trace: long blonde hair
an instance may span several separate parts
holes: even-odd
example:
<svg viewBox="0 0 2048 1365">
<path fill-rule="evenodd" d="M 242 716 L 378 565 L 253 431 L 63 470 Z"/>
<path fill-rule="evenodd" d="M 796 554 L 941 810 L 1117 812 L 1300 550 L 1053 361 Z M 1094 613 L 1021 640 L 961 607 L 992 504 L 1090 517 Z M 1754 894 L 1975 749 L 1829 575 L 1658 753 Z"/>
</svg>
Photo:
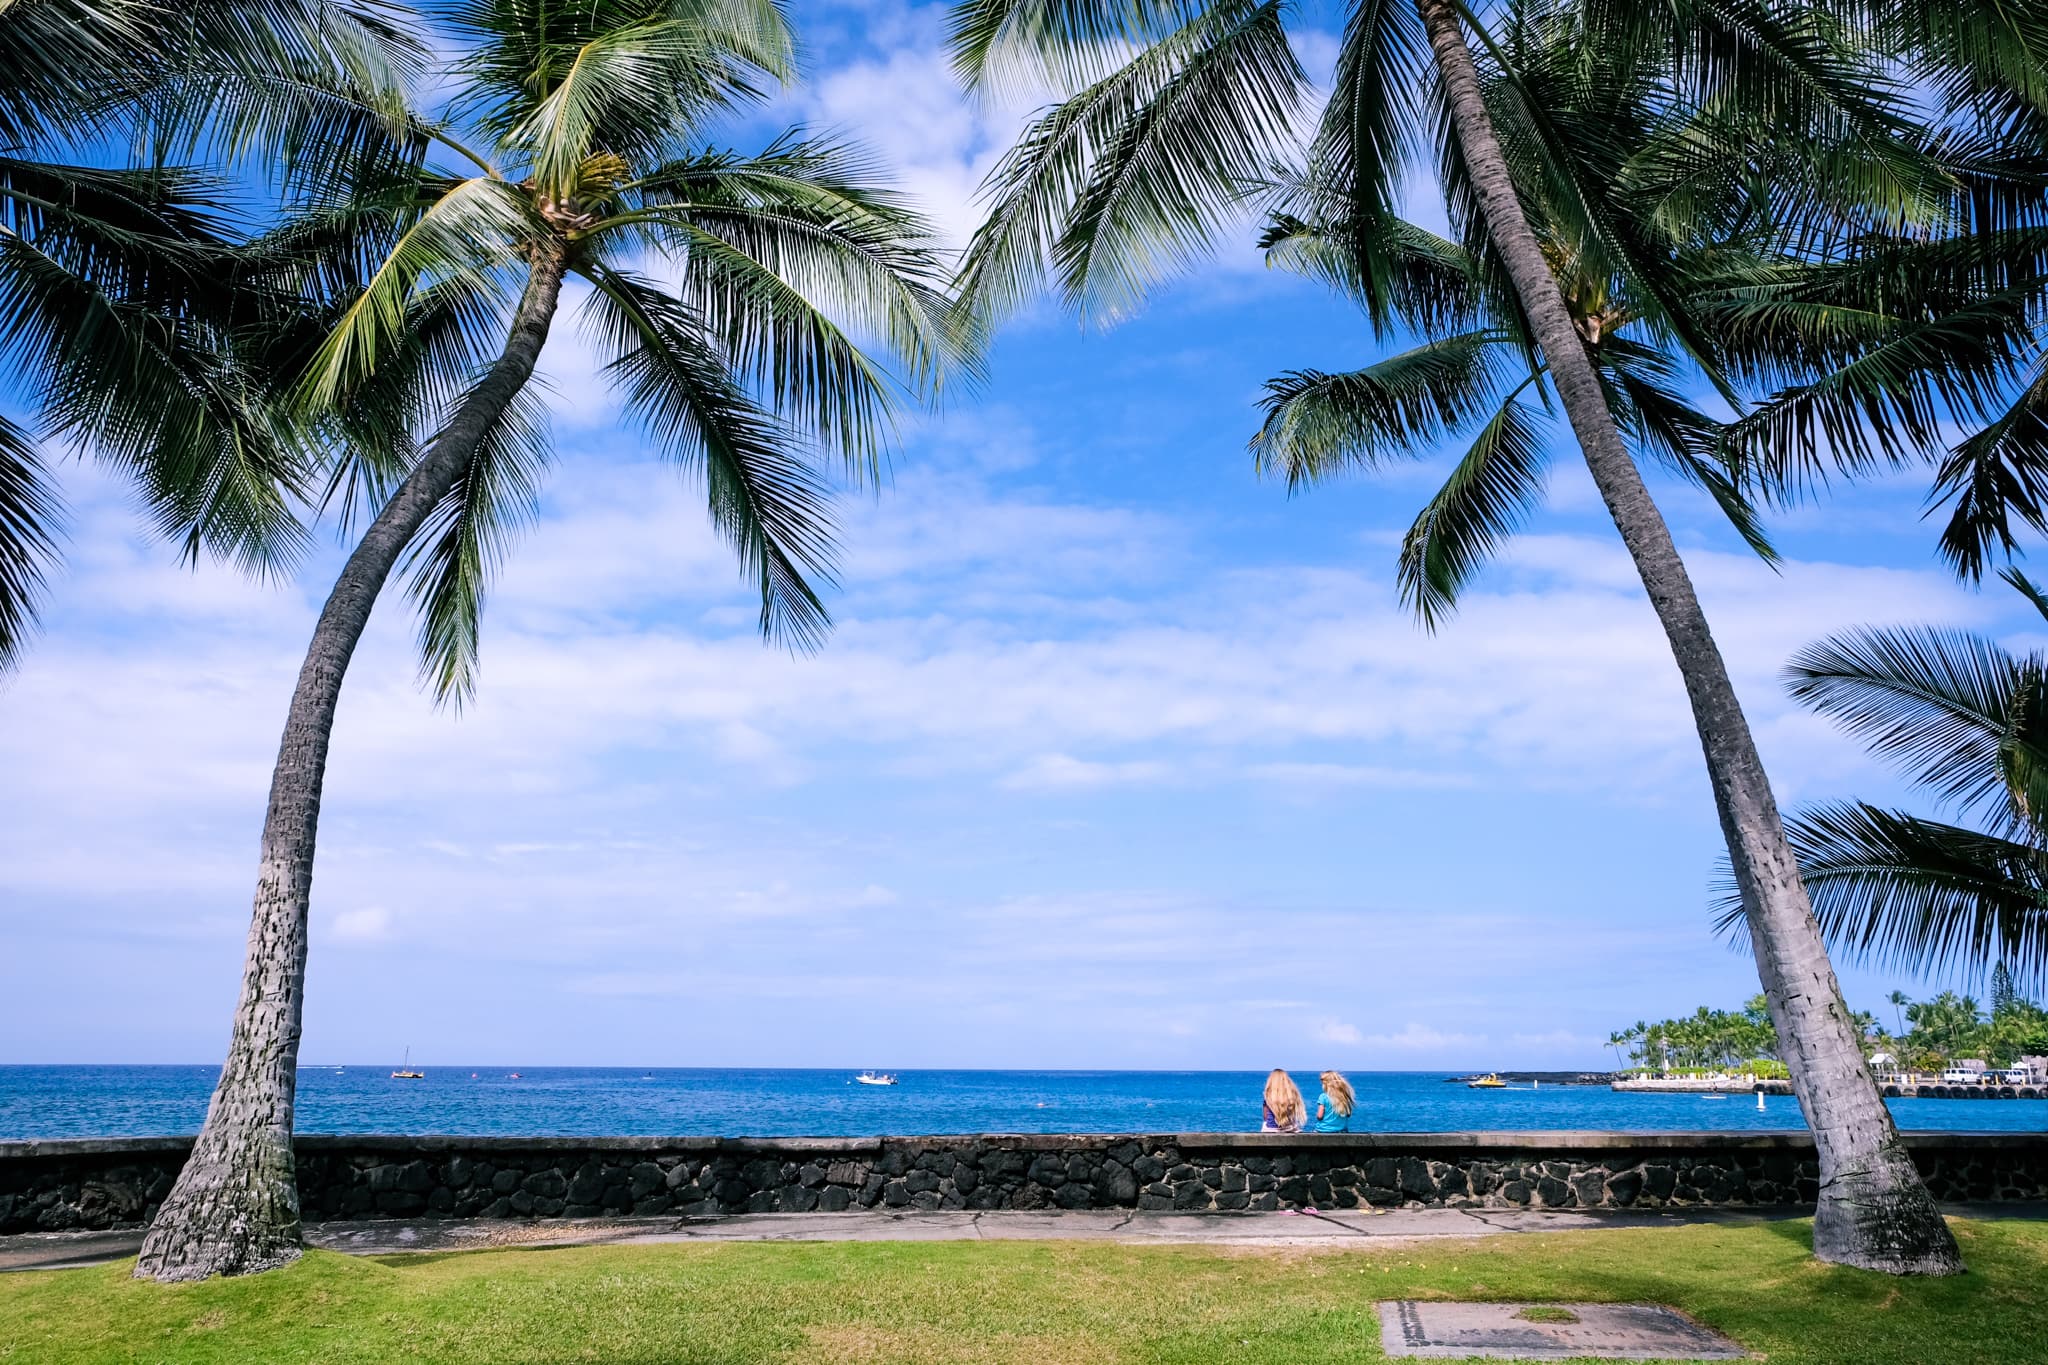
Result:
<svg viewBox="0 0 2048 1365">
<path fill-rule="evenodd" d="M 1277 1124 L 1282 1127 L 1300 1127 L 1306 1118 L 1306 1105 L 1298 1088 L 1284 1069 L 1276 1068 L 1269 1073 L 1264 1090 L 1264 1104 L 1271 1112 Z"/>
<path fill-rule="evenodd" d="M 1355 1095 L 1352 1087 L 1341 1073 L 1333 1070 L 1326 1070 L 1320 1074 L 1320 1081 L 1323 1091 L 1329 1096 L 1339 1115 L 1349 1118 L 1355 1109 Z"/>
</svg>

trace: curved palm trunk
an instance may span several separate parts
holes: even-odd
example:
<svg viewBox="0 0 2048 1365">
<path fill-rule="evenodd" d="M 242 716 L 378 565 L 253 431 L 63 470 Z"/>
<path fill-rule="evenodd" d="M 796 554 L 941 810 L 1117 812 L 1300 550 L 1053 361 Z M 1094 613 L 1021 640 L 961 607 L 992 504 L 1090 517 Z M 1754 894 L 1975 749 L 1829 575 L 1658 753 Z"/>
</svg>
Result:
<svg viewBox="0 0 2048 1365">
<path fill-rule="evenodd" d="M 553 243 L 537 251 L 503 351 L 368 528 L 323 606 L 290 705 L 269 797 L 245 968 L 228 1057 L 191 1156 L 148 1230 L 135 1276 L 173 1281 L 256 1272 L 288 1263 L 301 1253 L 301 1235 L 292 1138 L 310 898 L 320 800 L 332 727 L 345 672 L 389 572 L 435 506 L 453 488 L 482 440 L 531 376 L 558 303 L 567 249 Z"/>
<path fill-rule="evenodd" d="M 1821 1178 L 1813 1241 L 1819 1258 L 1894 1273 L 1957 1273 L 1963 1268 L 1956 1244 L 1918 1175 L 1861 1056 L 1861 1039 L 1840 993 L 1746 719 L 1669 530 L 1625 448 L 1600 383 L 1514 191 L 1459 21 L 1457 0 L 1416 0 L 1449 101 L 1452 119 L 1487 225 L 1537 337 L 1590 471 L 1637 568 L 1683 676 L 1756 952 L 1760 975 L 1800 1104 L 1816 1141 Z"/>
</svg>

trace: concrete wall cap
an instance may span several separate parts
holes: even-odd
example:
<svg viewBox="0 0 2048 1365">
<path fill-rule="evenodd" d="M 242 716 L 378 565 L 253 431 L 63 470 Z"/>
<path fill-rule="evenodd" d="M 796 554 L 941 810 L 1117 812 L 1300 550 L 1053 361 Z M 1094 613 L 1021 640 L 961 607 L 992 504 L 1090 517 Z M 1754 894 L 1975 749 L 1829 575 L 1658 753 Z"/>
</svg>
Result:
<svg viewBox="0 0 2048 1365">
<path fill-rule="evenodd" d="M 954 1150 L 970 1147 L 1033 1151 L 1100 1150 L 1129 1142 L 1149 1147 L 1172 1145 L 1187 1151 L 1269 1153 L 1330 1150 L 1503 1152 L 1617 1150 L 1653 1151 L 1812 1150 L 1812 1136 L 1804 1131 L 1736 1132 L 1625 1132 L 1560 1130 L 1313 1134 L 1192 1133 L 1169 1134 L 990 1134 L 884 1137 L 526 1136 L 299 1134 L 294 1143 L 300 1151 L 376 1154 L 464 1152 L 540 1153 L 574 1151 L 633 1153 L 788 1153 L 794 1155 L 876 1155 L 885 1149 Z M 142 1137 L 0 1141 L 0 1160 L 154 1154 L 190 1150 L 191 1136 Z M 1918 1131 L 1901 1134 L 1908 1147 L 1916 1149 L 2033 1150 L 2048 1148 L 2048 1133 Z"/>
</svg>

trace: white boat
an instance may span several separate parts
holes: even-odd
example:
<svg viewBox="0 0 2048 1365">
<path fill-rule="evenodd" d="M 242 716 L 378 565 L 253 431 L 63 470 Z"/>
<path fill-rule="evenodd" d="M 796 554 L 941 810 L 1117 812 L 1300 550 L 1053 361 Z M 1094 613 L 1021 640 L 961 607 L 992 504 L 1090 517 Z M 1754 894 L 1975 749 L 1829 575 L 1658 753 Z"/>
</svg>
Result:
<svg viewBox="0 0 2048 1365">
<path fill-rule="evenodd" d="M 867 1070 L 858 1074 L 854 1079 L 858 1083 L 865 1085 L 880 1086 L 892 1086 L 898 1084 L 898 1078 L 894 1075 Z"/>
</svg>

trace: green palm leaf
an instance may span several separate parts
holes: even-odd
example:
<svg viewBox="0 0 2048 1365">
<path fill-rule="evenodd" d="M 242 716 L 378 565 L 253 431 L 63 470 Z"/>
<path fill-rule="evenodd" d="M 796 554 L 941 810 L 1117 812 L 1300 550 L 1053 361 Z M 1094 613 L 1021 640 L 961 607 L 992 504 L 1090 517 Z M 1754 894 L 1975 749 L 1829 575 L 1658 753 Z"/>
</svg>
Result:
<svg viewBox="0 0 2048 1365">
<path fill-rule="evenodd" d="M 310 453 L 301 430 L 271 402 L 261 371 L 236 354 L 227 338 L 150 305 L 114 295 L 21 237 L 0 229 L 0 337 L 8 350 L 25 359 L 32 397 L 48 432 L 88 445 L 104 460 L 134 477 L 158 530 L 195 555 L 203 545 L 252 569 L 268 569 L 288 559 L 305 541 L 290 501 L 305 486 Z"/>
<path fill-rule="evenodd" d="M 503 142 L 531 166 L 533 178 L 559 200 L 574 196 L 587 158 L 602 152 L 642 163 L 662 158 L 674 149 L 676 129 L 694 125 L 713 109 L 737 96 L 756 93 L 744 70 L 750 65 L 771 78 L 788 74 L 788 34 L 774 6 L 741 0 L 713 0 L 709 3 L 657 7 L 646 19 L 597 32 L 575 49 L 558 81 L 504 135 Z"/>
<path fill-rule="evenodd" d="M 1052 83 L 1066 88 L 1093 82 L 1133 48 L 1148 45 L 1187 23 L 1203 9 L 1202 0 L 968 0 L 952 8 L 948 36 L 956 70 L 969 88 L 1000 88 L 1008 82 Z"/>
<path fill-rule="evenodd" d="M 0 673 L 13 667 L 36 620 L 40 594 L 57 555 L 57 525 L 61 508 L 32 442 L 25 433 L 0 416 Z"/>
<path fill-rule="evenodd" d="M 1268 265 L 1315 279 L 1359 303 L 1380 335 L 1389 335 L 1398 324 L 1428 336 L 1471 326 L 1481 305 L 1476 268 L 1468 254 L 1455 243 L 1390 214 L 1363 221 L 1304 219 L 1283 211 L 1272 218 L 1260 240 Z M 1327 198 L 1305 189 L 1282 191 L 1293 204 L 1328 207 Z"/>
<path fill-rule="evenodd" d="M 1830 718 L 1945 800 L 1966 808 L 2004 805 L 2011 793 L 2014 773 L 2048 771 L 2048 728 L 2042 728 L 2039 704 L 2014 706 L 2040 691 L 2039 670 L 2015 659 L 1994 641 L 1961 632 L 1931 628 L 1852 631 L 1808 646 L 1796 653 L 1785 669 L 1790 691 L 1802 704 Z"/>
<path fill-rule="evenodd" d="M 1452 613 L 1461 590 L 1541 504 L 1549 459 L 1547 445 L 1531 414 L 1512 394 L 1481 430 L 1476 440 L 1406 533 L 1400 553 L 1398 571 L 1402 598 L 1432 630 Z"/>
<path fill-rule="evenodd" d="M 425 76 L 431 58 L 411 16 L 386 0 L 187 0 L 179 5 L 156 7 L 147 23 L 149 52 L 126 64 L 136 88 L 103 91 L 103 101 L 134 103 L 141 115 L 137 136 L 157 161 L 201 156 L 306 190 L 335 179 L 337 170 L 360 159 L 401 158 L 417 148 L 418 130 L 409 105 L 411 87 Z"/>
<path fill-rule="evenodd" d="M 1879 967 L 1936 973 L 2003 960 L 2022 976 L 2048 979 L 2048 856 L 2037 846 L 1859 803 L 1836 803 L 1788 819 L 1787 830 L 1830 952 Z M 1740 906 L 1725 901 L 1716 927 L 1740 943 L 1748 934 Z"/>
<path fill-rule="evenodd" d="M 1274 3 L 1226 0 L 1192 15 L 1185 24 L 1038 118 L 983 182 L 989 212 L 970 244 L 956 287 L 974 315 L 989 320 L 1024 305 L 1049 268 L 1072 303 L 1108 316 L 1129 305 L 1140 287 L 1188 264 L 1212 230 L 1243 211 L 1247 195 L 1279 157 L 1303 82 Z"/>
<path fill-rule="evenodd" d="M 512 533 L 529 523 L 537 510 L 540 481 L 551 456 L 545 411 L 530 391 L 524 391 L 483 439 L 460 479 L 422 527 L 412 561 L 408 591 L 419 609 L 422 673 L 439 702 L 460 708 L 474 693 L 479 657 L 480 621 L 485 595 Z"/>
<path fill-rule="evenodd" d="M 647 166 L 686 154 L 685 140 L 713 112 L 761 97 L 764 87 L 793 75 L 792 41 L 785 18 L 773 0 L 602 0 L 594 4 L 561 5 L 539 0 L 454 0 L 439 7 L 444 19 L 471 44 L 454 66 L 464 85 L 452 112 L 474 123 L 522 163 L 531 165 L 552 193 L 565 193 L 585 157 L 604 153 Z"/>
<path fill-rule="evenodd" d="M 1285 32 L 1279 2 L 1218 6 L 1227 21 L 1205 50 L 1179 70 L 1152 100 L 1129 117 L 1102 151 L 1053 248 L 1053 266 L 1068 303 L 1083 315 L 1114 319 L 1133 308 L 1148 285 L 1189 268 L 1224 223 L 1243 214 L 1247 192 L 1284 147 L 1306 81 Z"/>
<path fill-rule="evenodd" d="M 477 291 L 489 290 L 516 261 L 521 247 L 536 232 L 531 205 L 511 187 L 492 177 L 480 176 L 458 182 L 439 197 L 405 229 L 359 293 L 335 322 L 329 336 L 309 362 L 304 386 L 307 403 L 318 406 L 332 405 L 375 372 L 382 353 L 398 345 L 415 292 L 439 280 L 456 280 Z"/>
<path fill-rule="evenodd" d="M 1311 370 L 1291 372 L 1268 382 L 1263 403 L 1267 414 L 1251 445 L 1261 472 L 1282 472 L 1291 490 L 1317 482 L 1347 467 L 1372 469 L 1394 458 L 1416 459 L 1424 448 L 1485 413 L 1499 394 L 1498 333 L 1475 331 L 1428 342 L 1357 371 L 1335 374 Z"/>
<path fill-rule="evenodd" d="M 123 69 L 132 55 L 148 46 L 148 13 L 140 7 L 101 3 L 97 0 L 15 0 L 0 10 L 0 148 L 22 148 L 30 143 L 89 122 L 83 111 L 98 104 L 102 80 Z"/>
<path fill-rule="evenodd" d="M 1308 161 L 1326 187 L 1324 204 L 1316 215 L 1349 236 L 1350 258 L 1359 265 L 1356 288 L 1376 324 L 1384 326 L 1399 285 L 1381 271 L 1395 259 L 1381 250 L 1388 221 L 1394 217 L 1403 175 L 1425 139 L 1416 73 L 1426 68 L 1427 47 L 1413 0 L 1360 0 L 1350 7 L 1329 95 L 1308 150 Z"/>
<path fill-rule="evenodd" d="M 1981 580 L 1994 548 L 2010 556 L 2019 544 L 2011 523 L 2015 516 L 2037 530 L 2048 531 L 2048 351 L 2036 360 L 2031 380 L 1989 424 L 1954 445 L 1937 469 L 1933 498 L 1936 505 L 1953 501 L 1955 507 L 1939 538 L 1939 552 L 1963 578 Z"/>
<path fill-rule="evenodd" d="M 683 261 L 682 296 L 720 338 L 733 362 L 784 416 L 846 453 L 856 474 L 872 478 L 879 443 L 887 436 L 899 382 L 921 396 L 936 393 L 963 350 L 962 321 L 944 287 L 946 272 L 930 225 L 893 195 L 863 183 L 871 171 L 864 158 L 839 143 L 784 141 L 755 158 L 713 155 L 667 166 L 636 186 L 648 206 L 621 217 L 651 231 Z M 868 353 L 871 347 L 894 359 L 893 374 Z"/>
<path fill-rule="evenodd" d="M 620 386 L 626 405 L 668 457 L 705 474 L 712 522 L 737 550 L 743 570 L 759 579 L 762 633 L 801 649 L 816 648 L 831 620 L 810 580 L 834 577 L 828 488 L 808 463 L 796 436 L 753 402 L 698 316 L 645 281 L 601 266 L 588 273 L 595 286 L 591 317 L 612 356 L 608 371 Z"/>
</svg>

